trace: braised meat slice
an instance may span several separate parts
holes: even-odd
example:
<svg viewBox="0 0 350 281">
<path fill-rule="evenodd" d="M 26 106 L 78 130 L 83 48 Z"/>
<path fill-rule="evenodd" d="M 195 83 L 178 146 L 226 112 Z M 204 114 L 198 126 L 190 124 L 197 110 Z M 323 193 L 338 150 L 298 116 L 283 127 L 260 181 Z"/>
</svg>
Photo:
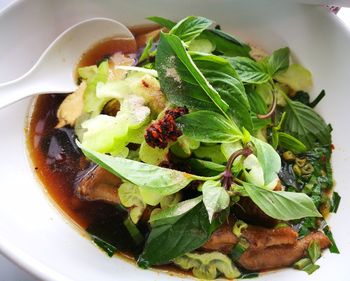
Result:
<svg viewBox="0 0 350 281">
<path fill-rule="evenodd" d="M 75 192 L 78 197 L 84 200 L 91 201 L 96 201 L 101 200 L 110 203 L 115 204 L 120 203 L 117 187 L 121 184 L 121 180 L 117 177 L 106 170 L 98 166 L 96 166 L 91 169 L 85 174 L 80 179 L 77 183 Z"/>
<path fill-rule="evenodd" d="M 312 241 L 318 242 L 322 250 L 330 246 L 330 242 L 326 235 L 321 232 L 314 232 L 299 240 L 298 240 L 293 244 L 288 244 L 274 245 L 269 247 L 263 248 L 255 247 L 252 244 L 243 254 L 239 260 L 240 265 L 245 268 L 252 271 L 258 271 L 274 269 L 279 268 L 286 267 L 291 265 L 306 255 L 307 248 Z"/>
<path fill-rule="evenodd" d="M 254 226 L 250 226 L 242 233 L 242 237 L 246 238 L 251 246 L 249 247 L 254 247 L 254 249 L 264 249 L 271 246 L 278 245 L 284 245 L 293 244 L 297 242 L 298 233 L 294 231 L 291 227 L 285 227 L 273 229 L 266 228 Z M 225 224 L 213 233 L 210 240 L 202 246 L 203 249 L 209 251 L 219 251 L 226 254 L 230 253 L 232 251 L 232 247 L 238 242 L 238 238 L 233 234 L 232 230 L 232 226 Z"/>
<path fill-rule="evenodd" d="M 233 245 L 234 245 L 238 242 L 238 238 L 234 235 L 232 231 L 232 227 L 227 224 L 225 224 L 215 231 L 212 235 L 209 241 L 206 242 L 202 247 L 203 250 L 208 251 L 218 251 L 227 254 L 231 252 Z"/>
<path fill-rule="evenodd" d="M 289 266 L 301 258 L 306 255 L 307 248 L 312 241 L 317 241 L 320 245 L 321 249 L 329 248 L 330 242 L 326 235 L 321 232 L 314 232 L 299 240 L 298 239 L 298 233 L 288 226 L 279 228 L 272 229 L 255 226 L 248 226 L 248 228 L 242 232 L 242 236 L 249 241 L 249 248 L 245 251 L 238 261 L 242 267 L 249 270 L 258 271 L 273 269 Z M 232 233 L 232 226 L 225 224 L 215 231 L 209 241 L 201 247 L 203 251 L 218 251 L 227 254 L 231 253 L 233 246 L 240 240 Z"/>
<path fill-rule="evenodd" d="M 298 233 L 289 226 L 272 229 L 255 226 L 250 226 L 243 232 L 242 236 L 248 240 L 251 248 L 258 249 L 264 249 L 268 247 L 279 245 L 292 245 L 296 243 L 298 237 Z"/>
</svg>

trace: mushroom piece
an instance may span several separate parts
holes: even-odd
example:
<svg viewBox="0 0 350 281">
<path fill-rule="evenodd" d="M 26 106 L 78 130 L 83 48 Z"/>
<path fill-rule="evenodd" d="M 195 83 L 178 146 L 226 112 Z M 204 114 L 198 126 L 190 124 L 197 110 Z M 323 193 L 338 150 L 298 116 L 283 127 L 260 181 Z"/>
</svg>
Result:
<svg viewBox="0 0 350 281">
<path fill-rule="evenodd" d="M 118 194 L 118 187 L 121 183 L 121 180 L 116 176 L 104 169 L 99 166 L 95 166 L 83 175 L 77 183 L 75 192 L 77 196 L 81 199 L 89 201 L 104 201 L 113 204 L 119 204 L 120 202 Z"/>
</svg>

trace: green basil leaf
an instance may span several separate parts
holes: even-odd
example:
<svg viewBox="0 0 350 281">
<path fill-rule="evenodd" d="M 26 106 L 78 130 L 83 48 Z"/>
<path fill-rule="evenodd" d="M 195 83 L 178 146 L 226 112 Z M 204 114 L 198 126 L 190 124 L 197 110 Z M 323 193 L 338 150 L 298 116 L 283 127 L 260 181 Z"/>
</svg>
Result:
<svg viewBox="0 0 350 281">
<path fill-rule="evenodd" d="M 176 22 L 174 22 L 168 19 L 162 17 L 154 16 L 150 16 L 152 17 L 147 17 L 147 19 L 156 23 L 164 27 L 165 27 L 170 30 L 176 25 Z"/>
<path fill-rule="evenodd" d="M 159 265 L 168 263 L 172 260 L 184 254 L 192 251 L 200 247 L 210 239 L 211 235 L 222 223 L 227 217 L 228 213 L 218 217 L 211 223 L 209 223 L 208 215 L 205 207 L 203 203 L 200 203 L 185 213 L 179 216 L 155 221 L 147 240 L 143 251 L 138 260 L 138 265 L 143 268 L 146 268 L 153 265 Z M 188 235 L 192 233 L 196 235 Z"/>
<path fill-rule="evenodd" d="M 187 160 L 189 161 L 188 162 L 191 167 L 191 171 L 196 174 L 198 175 L 205 176 L 215 176 L 224 171 L 226 166 L 209 161 L 192 158 L 191 158 Z"/>
<path fill-rule="evenodd" d="M 243 82 L 253 84 L 260 84 L 265 83 L 271 79 L 271 77 L 262 66 L 262 65 L 249 58 L 245 57 L 234 57 L 232 58 L 227 58 L 234 68 Z"/>
<path fill-rule="evenodd" d="M 236 125 L 232 121 L 228 120 L 221 115 L 217 113 L 211 111 L 201 110 L 185 115 L 181 117 L 177 118 L 176 122 L 181 129 L 184 135 L 194 140 L 209 143 L 225 143 L 234 142 L 242 138 L 242 134 Z M 202 121 L 207 120 L 204 122 Z"/>
<path fill-rule="evenodd" d="M 264 177 L 265 185 L 267 185 L 273 181 L 279 176 L 277 175 L 281 168 L 281 159 L 278 153 L 275 151 L 271 145 L 259 139 L 252 137 L 251 141 L 254 145 L 256 149 L 256 155 L 264 173 Z"/>
<path fill-rule="evenodd" d="M 286 221 L 296 219 L 307 217 L 322 217 L 315 206 L 311 198 L 306 195 L 307 194 L 302 193 L 279 191 L 273 191 L 258 187 L 252 185 L 247 183 L 243 183 L 243 187 L 248 194 L 251 199 L 264 213 L 273 218 Z"/>
<path fill-rule="evenodd" d="M 181 40 L 188 44 L 194 39 L 198 36 L 206 29 L 211 25 L 212 25 L 212 21 L 203 17 L 190 16 L 185 18 L 180 21 L 170 30 L 169 34 L 173 34 L 178 36 Z"/>
<path fill-rule="evenodd" d="M 220 182 L 211 181 L 207 181 L 203 184 L 202 188 L 203 196 L 203 202 L 205 206 L 208 213 L 209 221 L 211 222 L 213 218 L 213 215 L 218 212 L 225 209 L 229 206 L 230 200 L 230 198 L 226 190 L 221 186 Z"/>
<path fill-rule="evenodd" d="M 215 29 L 213 30 L 206 30 L 202 33 L 200 37 L 203 38 L 210 40 L 216 47 L 215 51 L 219 52 L 225 55 L 226 56 L 235 56 L 250 57 L 249 53 L 251 49 L 248 45 L 239 39 L 220 30 Z"/>
<path fill-rule="evenodd" d="M 273 52 L 273 54 L 268 58 L 267 67 L 269 73 L 271 77 L 284 71 L 289 67 L 289 59 L 290 51 L 288 47 L 286 47 L 277 50 Z"/>
<path fill-rule="evenodd" d="M 305 145 L 300 141 L 296 138 L 289 134 L 282 132 L 278 132 L 278 140 L 279 146 L 285 149 L 290 150 L 295 153 L 302 153 L 306 151 L 307 149 Z"/>
<path fill-rule="evenodd" d="M 181 202 L 172 207 L 168 208 L 157 213 L 151 216 L 150 222 L 153 223 L 158 220 L 172 218 L 180 216 L 192 209 L 196 206 L 201 202 L 203 198 L 202 196 L 198 196 L 198 197 L 184 201 Z"/>
<path fill-rule="evenodd" d="M 194 156 L 197 158 L 208 160 L 209 160 L 218 164 L 223 164 L 227 162 L 227 160 L 221 150 L 221 144 L 216 144 L 218 145 L 202 145 L 197 149 L 193 151 Z"/>
<path fill-rule="evenodd" d="M 311 108 L 297 101 L 292 101 L 289 99 L 287 99 L 287 103 L 286 116 L 283 128 L 284 131 L 299 139 L 309 150 L 318 142 L 322 144 L 326 145 L 331 143 L 331 138 L 330 129 L 321 117 Z"/>
<path fill-rule="evenodd" d="M 182 41 L 175 35 L 161 33 L 160 40 L 157 50 L 156 63 L 155 67 L 158 72 L 160 84 L 163 91 L 166 94 L 169 101 L 177 105 L 212 110 L 217 110 L 223 113 L 224 115 L 228 108 L 228 104 L 223 100 L 221 98 L 219 94 L 214 88 L 206 79 L 196 66 L 183 45 Z"/>
<path fill-rule="evenodd" d="M 252 120 L 250 114 L 250 107 L 248 99 L 246 95 L 244 86 L 234 69 L 226 59 L 218 56 L 200 53 L 191 53 L 192 59 L 203 74 L 210 83 L 217 91 L 221 97 L 229 106 L 229 108 L 226 113 L 236 122 L 239 127 L 244 127 L 250 131 L 252 128 Z"/>
<path fill-rule="evenodd" d="M 271 123 L 271 118 L 263 119 L 258 118 L 256 114 L 265 114 L 269 111 L 268 110 L 266 103 L 262 97 L 258 93 L 254 91 L 255 92 L 248 92 L 247 95 L 251 109 L 251 117 L 253 125 L 253 129 L 255 132 L 260 129 L 264 128 L 269 124 Z"/>
<path fill-rule="evenodd" d="M 173 194 L 185 187 L 193 180 L 198 179 L 197 176 L 175 170 L 160 167 L 118 157 L 114 157 L 93 151 L 84 147 L 78 142 L 76 143 L 81 149 L 87 158 L 88 158 L 113 174 L 138 186 L 141 193 L 144 191 L 152 192 L 160 196 L 164 196 Z"/>
</svg>

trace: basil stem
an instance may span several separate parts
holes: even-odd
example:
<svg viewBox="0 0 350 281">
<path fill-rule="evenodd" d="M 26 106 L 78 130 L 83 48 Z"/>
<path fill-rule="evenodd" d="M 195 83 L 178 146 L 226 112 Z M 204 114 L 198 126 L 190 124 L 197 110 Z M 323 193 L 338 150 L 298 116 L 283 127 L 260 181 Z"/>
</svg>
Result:
<svg viewBox="0 0 350 281">
<path fill-rule="evenodd" d="M 227 190 L 231 187 L 232 184 L 234 179 L 233 176 L 231 169 L 232 169 L 232 166 L 235 160 L 238 156 L 242 155 L 246 157 L 253 153 L 253 152 L 250 147 L 246 147 L 236 151 L 229 157 L 225 170 L 221 176 L 221 183 L 223 187 Z"/>
<path fill-rule="evenodd" d="M 271 93 L 272 93 L 272 101 L 269 111 L 265 114 L 257 114 L 257 117 L 260 119 L 267 119 L 273 116 L 274 115 L 277 104 L 276 91 L 274 88 Z"/>
</svg>

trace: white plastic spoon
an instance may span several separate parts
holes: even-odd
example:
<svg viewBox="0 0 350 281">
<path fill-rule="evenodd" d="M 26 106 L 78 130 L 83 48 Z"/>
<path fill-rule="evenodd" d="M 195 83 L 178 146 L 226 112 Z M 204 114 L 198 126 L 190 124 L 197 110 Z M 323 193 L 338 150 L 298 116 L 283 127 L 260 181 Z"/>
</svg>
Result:
<svg viewBox="0 0 350 281">
<path fill-rule="evenodd" d="M 107 38 L 134 39 L 134 37 L 127 27 L 117 21 L 105 18 L 94 18 L 79 23 L 71 27 L 58 36 L 44 52 L 34 66 L 25 74 L 19 78 L 2 84 L 0 84 L 0 108 L 4 107 L 8 105 L 31 95 L 49 93 L 66 93 L 73 92 L 77 87 L 73 73 L 83 53 L 100 41 Z"/>
</svg>

